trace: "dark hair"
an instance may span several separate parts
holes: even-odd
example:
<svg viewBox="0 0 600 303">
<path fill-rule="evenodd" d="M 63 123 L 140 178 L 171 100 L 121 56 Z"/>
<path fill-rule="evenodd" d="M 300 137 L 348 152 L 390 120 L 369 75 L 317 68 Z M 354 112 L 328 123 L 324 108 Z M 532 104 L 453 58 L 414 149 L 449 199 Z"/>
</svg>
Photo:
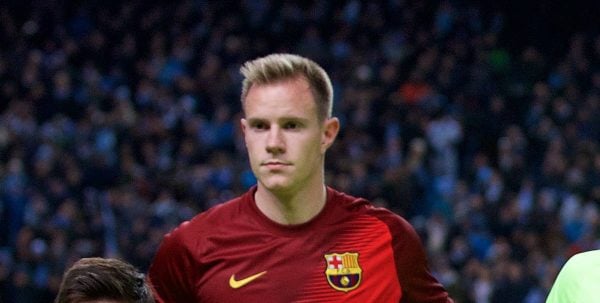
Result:
<svg viewBox="0 0 600 303">
<path fill-rule="evenodd" d="M 63 277 L 55 303 L 76 303 L 85 301 L 105 299 L 122 301 L 132 303 L 155 303 L 150 287 L 145 280 L 145 276 L 129 263 L 117 259 L 103 258 L 82 258 L 66 271 Z"/>
</svg>

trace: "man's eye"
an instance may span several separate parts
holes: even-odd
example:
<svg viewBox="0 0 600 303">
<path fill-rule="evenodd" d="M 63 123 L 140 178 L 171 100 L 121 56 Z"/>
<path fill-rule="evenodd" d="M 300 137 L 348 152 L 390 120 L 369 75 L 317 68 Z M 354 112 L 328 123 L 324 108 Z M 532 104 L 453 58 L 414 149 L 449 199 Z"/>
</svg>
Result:
<svg viewBox="0 0 600 303">
<path fill-rule="evenodd" d="M 267 125 L 268 124 L 262 123 L 255 123 L 253 126 L 253 128 L 260 130 L 264 130 L 268 128 Z"/>
<path fill-rule="evenodd" d="M 297 129 L 299 127 L 298 123 L 294 122 L 289 122 L 284 125 L 285 130 L 286 129 Z"/>
</svg>

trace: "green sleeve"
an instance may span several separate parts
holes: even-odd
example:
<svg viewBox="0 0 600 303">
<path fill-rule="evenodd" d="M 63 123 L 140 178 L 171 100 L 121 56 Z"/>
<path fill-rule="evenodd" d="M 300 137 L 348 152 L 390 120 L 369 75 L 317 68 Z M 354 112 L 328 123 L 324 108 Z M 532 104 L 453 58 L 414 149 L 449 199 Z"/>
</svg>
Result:
<svg viewBox="0 0 600 303">
<path fill-rule="evenodd" d="M 600 289 L 600 250 L 596 250 L 578 254 L 569 259 L 563 267 L 557 277 L 547 298 L 546 303 L 559 303 L 600 302 L 600 297 L 598 293 Z"/>
</svg>

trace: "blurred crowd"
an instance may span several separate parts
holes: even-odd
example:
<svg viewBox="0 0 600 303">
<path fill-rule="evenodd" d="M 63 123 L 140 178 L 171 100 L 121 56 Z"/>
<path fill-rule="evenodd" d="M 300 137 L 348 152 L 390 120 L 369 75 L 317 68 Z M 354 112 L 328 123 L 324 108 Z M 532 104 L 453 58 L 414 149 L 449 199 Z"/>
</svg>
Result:
<svg viewBox="0 0 600 303">
<path fill-rule="evenodd" d="M 145 271 L 164 234 L 186 218 L 244 192 L 256 182 L 250 170 L 239 129 L 241 76 L 238 67 L 247 60 L 273 52 L 293 52 L 312 58 L 329 71 L 335 86 L 334 114 L 342 121 L 342 132 L 326 158 L 327 184 L 393 210 L 413 223 L 428 250 L 432 272 L 447 288 L 457 302 L 543 302 L 560 266 L 575 252 L 600 248 L 600 34 L 584 8 L 573 21 L 561 20 L 543 5 L 520 4 L 538 13 L 521 11 L 519 20 L 505 7 L 450 0 L 430 2 L 405 0 L 280 2 L 267 0 L 162 2 L 130 0 L 126 1 L 12 1 L 0 4 L 0 303 L 52 302 L 65 269 L 82 256 L 120 257 Z"/>
</svg>

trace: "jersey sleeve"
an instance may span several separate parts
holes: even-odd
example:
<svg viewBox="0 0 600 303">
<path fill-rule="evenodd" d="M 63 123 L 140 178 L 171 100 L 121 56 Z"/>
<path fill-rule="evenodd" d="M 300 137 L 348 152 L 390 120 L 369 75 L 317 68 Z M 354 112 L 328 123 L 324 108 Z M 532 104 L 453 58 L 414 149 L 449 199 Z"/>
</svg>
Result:
<svg viewBox="0 0 600 303">
<path fill-rule="evenodd" d="M 555 281 L 546 300 L 546 303 L 574 302 L 578 302 L 572 297 L 577 294 L 575 293 L 576 285 L 574 285 L 570 268 L 567 263 L 560 272 Z"/>
<path fill-rule="evenodd" d="M 430 272 L 428 265 L 425 251 L 418 235 L 412 226 L 405 219 L 392 214 L 380 217 L 388 226 L 392 235 L 392 242 L 397 273 L 401 288 L 402 294 L 401 303 L 419 302 L 442 303 L 449 303 L 453 302 L 444 288 Z"/>
<path fill-rule="evenodd" d="M 546 303 L 571 302 L 590 302 L 597 298 L 598 281 L 600 281 L 600 250 L 596 250 L 577 254 L 572 257 L 568 260 L 560 271 L 549 293 Z"/>
<path fill-rule="evenodd" d="M 186 247 L 180 233 L 174 232 L 166 235 L 163 240 L 159 248 L 149 269 L 148 278 L 153 290 L 156 301 L 160 303 L 166 303 L 189 302 L 194 296 L 193 285 L 193 281 L 196 281 L 195 272 L 190 252 Z"/>
</svg>

